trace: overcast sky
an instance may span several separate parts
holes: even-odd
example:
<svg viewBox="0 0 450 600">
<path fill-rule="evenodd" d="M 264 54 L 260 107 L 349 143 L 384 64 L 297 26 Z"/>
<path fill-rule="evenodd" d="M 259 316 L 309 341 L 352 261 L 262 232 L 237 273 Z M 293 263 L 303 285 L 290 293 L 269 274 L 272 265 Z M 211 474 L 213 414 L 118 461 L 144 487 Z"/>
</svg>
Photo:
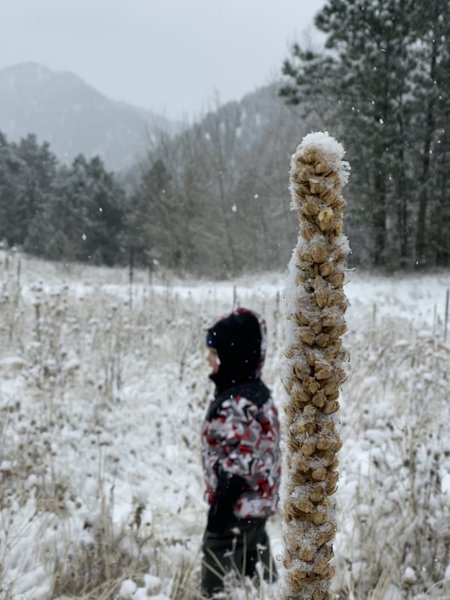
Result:
<svg viewBox="0 0 450 600">
<path fill-rule="evenodd" d="M 302 38 L 312 31 L 313 16 L 324 4 L 326 0 L 1 0 L 0 67 L 28 61 L 38 62 L 54 69 L 72 71 L 108 96 L 148 108 L 172 118 L 192 117 L 207 107 L 216 94 L 221 102 L 236 99 L 266 83 L 278 73 L 291 41 Z"/>
</svg>

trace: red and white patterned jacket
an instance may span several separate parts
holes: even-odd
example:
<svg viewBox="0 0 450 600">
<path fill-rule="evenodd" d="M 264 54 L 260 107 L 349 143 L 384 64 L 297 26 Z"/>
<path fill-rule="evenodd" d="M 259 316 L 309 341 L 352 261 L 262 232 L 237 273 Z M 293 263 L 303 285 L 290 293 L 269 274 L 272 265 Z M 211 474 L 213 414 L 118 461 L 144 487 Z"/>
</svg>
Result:
<svg viewBox="0 0 450 600">
<path fill-rule="evenodd" d="M 202 427 L 202 459 L 206 488 L 206 496 L 210 505 L 213 501 L 217 485 L 219 473 L 224 472 L 231 475 L 237 475 L 245 480 L 245 487 L 234 507 L 234 516 L 240 518 L 267 518 L 275 512 L 278 501 L 278 494 L 281 472 L 280 439 L 280 429 L 277 409 L 274 404 L 268 389 L 260 379 L 237 385 L 218 395 L 211 403 Z"/>
</svg>

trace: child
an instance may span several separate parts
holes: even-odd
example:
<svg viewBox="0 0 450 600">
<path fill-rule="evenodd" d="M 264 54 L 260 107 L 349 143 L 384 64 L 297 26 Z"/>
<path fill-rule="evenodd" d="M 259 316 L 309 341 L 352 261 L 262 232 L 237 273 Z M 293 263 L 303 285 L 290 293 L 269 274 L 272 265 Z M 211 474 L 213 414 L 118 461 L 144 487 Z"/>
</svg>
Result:
<svg viewBox="0 0 450 600">
<path fill-rule="evenodd" d="M 279 444 L 280 434 L 278 414 L 268 389 L 260 378 L 265 355 L 266 329 L 264 321 L 255 313 L 241 307 L 217 323 L 207 331 L 208 362 L 213 372 L 209 376 L 216 385 L 215 397 L 208 409 L 202 429 L 202 456 L 207 498 L 210 506 L 203 542 L 202 592 L 209 597 L 223 589 L 223 575 L 233 570 L 243 576 L 255 576 L 257 561 L 262 563 L 264 580 L 276 579 L 276 570 L 271 557 L 268 537 L 265 528 L 267 518 L 274 513 L 277 505 L 281 466 Z"/>
</svg>

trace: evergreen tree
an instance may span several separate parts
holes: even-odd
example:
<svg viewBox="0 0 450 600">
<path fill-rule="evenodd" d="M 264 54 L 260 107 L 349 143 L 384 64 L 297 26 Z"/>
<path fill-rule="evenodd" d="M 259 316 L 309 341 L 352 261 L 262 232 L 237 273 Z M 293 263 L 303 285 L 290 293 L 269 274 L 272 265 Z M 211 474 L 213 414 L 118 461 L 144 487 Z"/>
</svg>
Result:
<svg viewBox="0 0 450 600">
<path fill-rule="evenodd" d="M 392 264 L 393 258 L 400 264 L 406 264 L 411 253 L 411 215 L 407 205 L 412 183 L 410 147 L 414 134 L 412 123 L 412 84 L 409 75 L 415 67 L 414 58 L 410 50 L 416 40 L 412 17 L 415 3 L 411 0 L 330 0 L 316 17 L 316 26 L 327 35 L 326 46 L 328 53 L 320 54 L 302 51 L 298 46 L 294 46 L 292 59 L 284 64 L 284 72 L 290 80 L 281 92 L 291 102 L 302 102 L 307 111 L 318 105 L 323 109 L 325 125 L 343 139 L 354 173 L 349 191 L 348 225 L 354 252 L 364 260 L 369 259 L 374 265 Z"/>
<path fill-rule="evenodd" d="M 89 200 L 86 210 L 86 249 L 89 259 L 98 264 L 112 265 L 124 259 L 124 206 L 125 196 L 123 190 L 116 182 L 113 174 L 106 171 L 103 163 L 100 158 L 96 157 L 86 163 L 86 173 L 88 181 L 88 192 Z"/>
<path fill-rule="evenodd" d="M 113 174 L 107 172 L 101 160 L 97 157 L 89 161 L 81 155 L 77 157 L 70 168 L 59 166 L 47 143 L 39 144 L 35 135 L 30 134 L 17 144 L 9 144 L 4 135 L 0 133 L 0 240 L 11 246 L 17 245 L 32 253 L 52 259 L 91 261 L 100 264 L 112 265 L 124 260 L 125 246 L 124 214 L 125 206 L 125 194 L 114 178 Z"/>
<path fill-rule="evenodd" d="M 47 241 L 42 253 L 49 258 L 68 261 L 91 261 L 97 264 L 112 265 L 124 259 L 123 228 L 124 193 L 116 183 L 112 174 L 107 173 L 102 162 L 98 157 L 89 161 L 82 155 L 78 155 L 70 168 L 64 167 L 59 171 L 51 201 L 41 213 L 41 218 L 35 224 L 36 231 Z"/>
<path fill-rule="evenodd" d="M 21 227 L 22 233 L 20 242 L 26 250 L 35 254 L 45 254 L 46 239 L 39 234 L 39 222 L 42 221 L 41 214 L 45 214 L 47 206 L 52 202 L 58 166 L 56 157 L 52 154 L 48 143 L 39 144 L 35 135 L 31 134 L 21 140 L 15 148 L 16 154 L 23 164 L 22 175 L 22 182 L 20 188 L 20 194 L 15 211 Z"/>
<path fill-rule="evenodd" d="M 179 222 L 177 215 L 177 209 L 172 182 L 172 177 L 162 159 L 158 158 L 143 172 L 138 190 L 135 194 L 131 205 L 128 220 L 130 234 L 128 243 L 137 255 L 141 263 L 149 265 L 155 260 L 170 268 L 179 268 L 181 259 L 181 251 L 176 230 Z"/>
<path fill-rule="evenodd" d="M 414 110 L 415 118 L 414 127 L 417 142 L 415 147 L 416 211 L 417 215 L 415 237 L 416 260 L 418 265 L 441 264 L 450 264 L 450 219 L 450 195 L 448 191 L 450 176 L 448 166 L 450 148 L 449 144 L 450 84 L 449 74 L 450 62 L 450 6 L 446 0 L 431 0 L 426 3 L 418 3 L 413 13 L 413 18 L 416 35 L 416 44 L 412 50 L 417 67 L 414 71 Z"/>
<path fill-rule="evenodd" d="M 12 246 L 22 243 L 24 234 L 21 224 L 22 210 L 17 210 L 20 206 L 23 195 L 21 191 L 24 168 L 24 164 L 17 155 L 13 147 L 8 142 L 5 136 L 0 131 L 0 242 L 6 242 L 7 246 Z"/>
</svg>

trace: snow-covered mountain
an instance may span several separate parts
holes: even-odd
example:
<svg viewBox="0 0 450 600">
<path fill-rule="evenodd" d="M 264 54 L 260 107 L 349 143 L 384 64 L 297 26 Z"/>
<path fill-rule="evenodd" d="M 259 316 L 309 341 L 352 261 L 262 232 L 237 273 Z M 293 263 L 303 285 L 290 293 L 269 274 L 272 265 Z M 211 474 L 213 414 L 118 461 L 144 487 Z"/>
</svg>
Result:
<svg viewBox="0 0 450 600">
<path fill-rule="evenodd" d="M 55 71 L 35 63 L 24 63 L 0 69 L 0 130 L 11 140 L 17 141 L 29 133 L 35 133 L 40 141 L 49 141 L 52 150 L 61 161 L 68 163 L 78 154 L 82 153 L 89 157 L 100 155 L 110 169 L 122 169 L 129 166 L 146 151 L 148 137 L 155 128 L 170 128 L 171 124 L 167 119 L 144 109 L 110 99 L 89 85 L 74 73 Z"/>
</svg>

